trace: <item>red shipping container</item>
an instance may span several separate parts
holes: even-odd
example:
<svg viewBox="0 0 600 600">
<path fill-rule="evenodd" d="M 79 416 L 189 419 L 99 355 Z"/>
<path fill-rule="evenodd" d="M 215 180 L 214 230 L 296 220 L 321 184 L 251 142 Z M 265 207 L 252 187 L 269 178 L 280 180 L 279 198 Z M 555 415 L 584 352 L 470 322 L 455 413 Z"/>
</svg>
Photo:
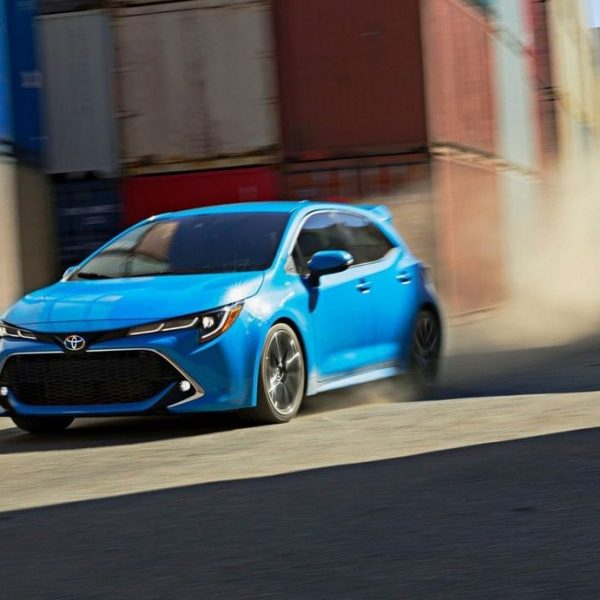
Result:
<svg viewBox="0 0 600 600">
<path fill-rule="evenodd" d="M 283 144 L 285 156 L 289 161 L 305 161 L 347 157 L 369 156 L 420 151 L 431 143 L 453 145 L 487 153 L 495 152 L 495 136 L 491 58 L 491 29 L 480 10 L 457 0 L 274 0 L 275 29 L 277 45 Z"/>
<path fill-rule="evenodd" d="M 451 313 L 458 314 L 494 307 L 504 299 L 504 287 L 502 223 L 498 176 L 495 168 L 475 163 L 471 164 L 448 158 L 435 158 L 434 163 L 434 188 L 436 213 L 438 257 L 438 276 L 444 301 Z"/>
<path fill-rule="evenodd" d="M 396 153 L 426 146 L 427 140 L 419 4 L 416 0 L 274 0 L 274 8 L 284 152 L 289 160 L 310 160 Z"/>
<path fill-rule="evenodd" d="M 155 214 L 217 204 L 280 199 L 280 179 L 278 171 L 270 166 L 252 168 L 194 172 L 181 174 L 149 176 L 129 178 L 124 181 L 124 222 L 129 225 Z"/>
<path fill-rule="evenodd" d="M 467 150 L 476 150 L 493 155 L 496 147 L 495 115 L 493 86 L 494 72 L 492 61 L 492 40 L 490 24 L 480 10 L 459 0 L 422 0 L 425 64 L 430 142 L 442 145 L 457 146 Z"/>
</svg>

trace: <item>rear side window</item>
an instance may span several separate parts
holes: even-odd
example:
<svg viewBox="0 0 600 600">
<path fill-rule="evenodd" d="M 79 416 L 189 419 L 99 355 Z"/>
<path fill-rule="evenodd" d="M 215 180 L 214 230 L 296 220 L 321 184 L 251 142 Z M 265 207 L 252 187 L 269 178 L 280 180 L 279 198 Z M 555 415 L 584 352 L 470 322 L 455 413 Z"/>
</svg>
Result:
<svg viewBox="0 0 600 600">
<path fill-rule="evenodd" d="M 306 273 L 307 269 L 306 265 L 316 252 L 324 250 L 344 250 L 350 253 L 354 258 L 354 264 L 363 264 L 381 259 L 394 246 L 380 230 L 374 224 L 359 216 L 336 212 L 315 214 L 307 219 L 299 235 L 297 244 L 294 254 L 294 261 L 299 272 Z"/>
<path fill-rule="evenodd" d="M 340 233 L 344 238 L 348 240 L 349 251 L 353 256 L 355 260 L 355 264 L 362 264 L 379 260 L 385 256 L 394 246 L 377 226 L 368 220 L 359 216 L 344 213 L 340 213 L 336 216 L 340 229 Z"/>
</svg>

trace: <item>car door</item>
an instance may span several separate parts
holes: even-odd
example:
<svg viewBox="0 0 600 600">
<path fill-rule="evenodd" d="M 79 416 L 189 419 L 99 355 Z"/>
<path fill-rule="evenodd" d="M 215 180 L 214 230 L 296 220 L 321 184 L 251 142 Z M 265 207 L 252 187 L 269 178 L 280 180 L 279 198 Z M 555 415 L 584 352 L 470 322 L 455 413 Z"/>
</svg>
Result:
<svg viewBox="0 0 600 600">
<path fill-rule="evenodd" d="M 350 267 L 344 272 L 322 276 L 318 287 L 309 287 L 309 308 L 312 331 L 316 344 L 316 361 L 320 380 L 324 381 L 350 374 L 370 364 L 371 360 L 370 351 L 374 337 L 374 316 L 369 287 L 364 280 L 364 267 Z M 334 211 L 323 211 L 310 215 L 303 225 L 299 234 L 294 254 L 298 270 L 303 274 L 307 274 L 307 265 L 314 253 L 323 250 L 346 250 L 352 254 L 352 247 L 344 232 Z M 310 285 L 305 278 L 306 286 Z"/>
<path fill-rule="evenodd" d="M 354 214 L 343 213 L 338 216 L 338 221 L 343 229 L 344 236 L 350 241 L 357 271 L 361 274 L 361 279 L 369 288 L 367 300 L 373 315 L 373 325 L 371 345 L 368 353 L 371 365 L 383 367 L 401 360 L 407 342 L 411 337 L 414 315 L 417 285 L 416 278 L 416 262 L 405 249 L 396 243 L 391 241 L 376 223 L 364 217 Z"/>
</svg>

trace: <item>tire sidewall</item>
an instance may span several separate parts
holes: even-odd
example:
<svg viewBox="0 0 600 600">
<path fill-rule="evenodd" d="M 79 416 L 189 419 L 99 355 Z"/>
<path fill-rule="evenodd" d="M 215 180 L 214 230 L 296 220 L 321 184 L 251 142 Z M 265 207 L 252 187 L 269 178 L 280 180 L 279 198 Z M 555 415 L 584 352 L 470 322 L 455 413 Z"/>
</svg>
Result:
<svg viewBox="0 0 600 600">
<path fill-rule="evenodd" d="M 261 354 L 259 369 L 258 394 L 258 405 L 257 407 L 260 417 L 271 422 L 284 423 L 289 421 L 298 413 L 304 396 L 306 384 L 306 367 L 301 343 L 295 331 L 288 325 L 284 323 L 276 323 L 269 331 L 266 337 Z M 273 338 L 277 333 L 282 331 L 291 337 L 294 341 L 298 349 L 302 363 L 301 376 L 301 384 L 294 402 L 295 404 L 294 409 L 289 413 L 284 414 L 280 413 L 272 403 L 266 390 L 266 353 Z"/>
</svg>

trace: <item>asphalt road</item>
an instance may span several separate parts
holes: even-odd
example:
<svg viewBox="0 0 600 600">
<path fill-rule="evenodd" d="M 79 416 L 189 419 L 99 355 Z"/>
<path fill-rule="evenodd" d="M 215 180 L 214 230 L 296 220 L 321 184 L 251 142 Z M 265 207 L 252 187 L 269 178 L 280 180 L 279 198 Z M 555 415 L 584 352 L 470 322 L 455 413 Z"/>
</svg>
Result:
<svg viewBox="0 0 600 600">
<path fill-rule="evenodd" d="M 600 339 L 594 338 L 555 348 L 452 356 L 441 387 L 429 402 L 403 403 L 396 384 L 386 383 L 326 395 L 309 402 L 300 417 L 285 427 L 246 427 L 232 417 L 83 421 L 60 437 L 46 438 L 22 435 L 7 422 L 0 423 L 0 598 L 594 598 L 600 596 L 600 574 L 597 564 L 600 530 L 595 521 L 600 513 Z"/>
</svg>

